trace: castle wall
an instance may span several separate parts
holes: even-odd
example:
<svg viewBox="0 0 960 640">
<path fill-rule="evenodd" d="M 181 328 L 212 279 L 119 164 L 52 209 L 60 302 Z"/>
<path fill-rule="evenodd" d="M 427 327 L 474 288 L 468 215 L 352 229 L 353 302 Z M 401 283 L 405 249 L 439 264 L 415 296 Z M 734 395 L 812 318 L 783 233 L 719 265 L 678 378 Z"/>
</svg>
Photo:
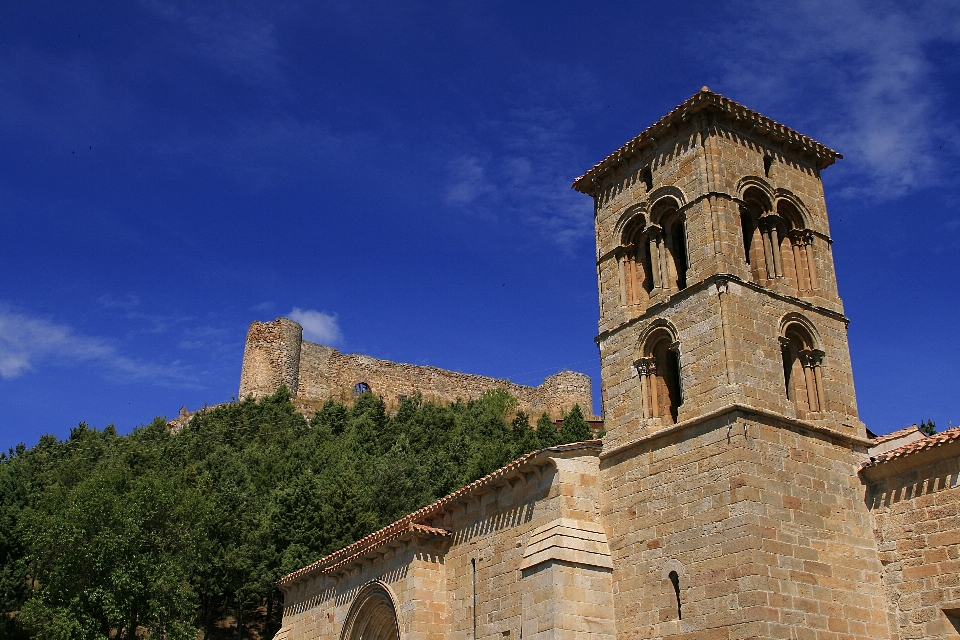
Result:
<svg viewBox="0 0 960 640">
<path fill-rule="evenodd" d="M 286 386 L 292 394 L 297 395 L 302 337 L 302 328 L 298 323 L 286 318 L 279 318 L 272 322 L 252 322 L 246 338 L 240 383 L 239 398 L 250 396 L 260 397 L 272 394 L 282 385 Z"/>
<path fill-rule="evenodd" d="M 607 530 L 614 564 L 615 608 L 619 638 L 640 639 L 688 634 L 690 638 L 892 638 L 888 608 L 862 486 L 855 473 L 864 449 L 812 432 L 737 412 L 672 432 L 656 434 L 627 448 L 605 450 L 601 459 L 602 517 Z M 679 617 L 670 571 L 678 573 L 682 616 Z"/>
<path fill-rule="evenodd" d="M 960 638 L 960 442 L 955 442 L 932 450 L 901 457 L 861 472 L 869 486 L 867 502 L 873 514 L 878 547 L 889 599 L 895 612 L 901 638 L 931 639 L 938 638 Z"/>
<path fill-rule="evenodd" d="M 534 418 L 545 412 L 552 418 L 559 418 L 578 404 L 586 417 L 593 417 L 592 384 L 588 375 L 566 371 L 549 376 L 540 386 L 532 387 L 490 377 L 456 372 L 428 366 L 420 366 L 378 359 L 360 354 L 344 354 L 331 347 L 302 341 L 300 326 L 292 320 L 281 318 L 271 322 L 253 322 L 248 333 L 241 379 L 240 398 L 250 395 L 259 397 L 271 394 L 282 384 L 286 384 L 301 403 L 321 403 L 331 398 L 350 404 L 354 398 L 354 385 L 365 382 L 374 394 L 382 397 L 390 408 L 395 408 L 405 398 L 420 393 L 425 400 L 446 403 L 477 398 L 490 389 L 504 389 L 517 398 L 521 409 Z"/>
</svg>

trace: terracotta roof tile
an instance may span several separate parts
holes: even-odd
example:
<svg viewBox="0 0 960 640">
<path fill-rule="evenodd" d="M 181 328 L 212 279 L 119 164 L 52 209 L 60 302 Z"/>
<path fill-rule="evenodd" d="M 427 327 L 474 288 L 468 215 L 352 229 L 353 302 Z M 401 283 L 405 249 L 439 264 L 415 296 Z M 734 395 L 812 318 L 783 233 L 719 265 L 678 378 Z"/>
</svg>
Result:
<svg viewBox="0 0 960 640">
<path fill-rule="evenodd" d="M 288 584 L 298 579 L 317 572 L 329 573 L 349 563 L 364 553 L 398 538 L 410 532 L 432 535 L 450 535 L 446 530 L 424 525 L 421 521 L 438 515 L 465 497 L 485 488 L 546 452 L 560 453 L 565 451 L 588 450 L 599 450 L 602 445 L 600 440 L 590 440 L 583 442 L 560 445 L 543 449 L 529 453 L 484 477 L 442 498 L 347 546 L 342 548 L 311 564 L 287 575 L 277 581 L 278 585 Z"/>
<path fill-rule="evenodd" d="M 862 464 L 860 468 L 863 469 L 901 458 L 950 443 L 960 441 L 960 426 L 948 430 L 902 446 L 879 455 L 871 457 L 868 461 Z"/>
<path fill-rule="evenodd" d="M 920 431 L 918 426 L 914 424 L 908 427 L 887 434 L 874 437 L 873 441 L 875 445 L 881 444 L 889 441 L 907 436 L 919 431 Z"/>
<path fill-rule="evenodd" d="M 825 168 L 843 156 L 834 150 L 767 117 L 704 87 L 698 92 L 669 112 L 575 180 L 571 188 L 589 195 L 595 195 L 595 185 L 593 180 L 607 169 L 633 153 L 655 138 L 658 133 L 676 121 L 703 109 L 710 107 L 727 113 L 738 119 L 753 121 L 756 125 L 767 129 L 769 133 L 804 148 L 820 159 L 820 169 Z"/>
</svg>

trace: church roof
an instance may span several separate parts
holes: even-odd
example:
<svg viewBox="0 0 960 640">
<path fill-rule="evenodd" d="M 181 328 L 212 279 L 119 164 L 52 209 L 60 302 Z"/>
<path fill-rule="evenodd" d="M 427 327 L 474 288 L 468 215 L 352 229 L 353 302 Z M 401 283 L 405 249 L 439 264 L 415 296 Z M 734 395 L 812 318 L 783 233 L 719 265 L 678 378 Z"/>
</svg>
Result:
<svg viewBox="0 0 960 640">
<path fill-rule="evenodd" d="M 861 470 L 925 451 L 955 442 L 960 441 L 960 426 L 947 430 L 904 445 L 873 457 L 861 465 Z"/>
<path fill-rule="evenodd" d="M 585 450 L 599 451 L 602 447 L 601 440 L 591 440 L 582 442 L 559 445 L 532 452 L 438 500 L 353 543 L 334 552 L 312 564 L 291 573 L 277 581 L 278 586 L 289 584 L 315 573 L 332 573 L 378 547 L 411 534 L 444 537 L 451 535 L 449 531 L 427 525 L 423 521 L 438 517 L 458 503 L 474 495 L 486 493 L 526 467 L 539 467 L 547 465 L 553 454 Z"/>
<path fill-rule="evenodd" d="M 842 159 L 842 155 L 834 150 L 794 130 L 715 92 L 703 87 L 700 91 L 673 109 L 649 127 L 608 156 L 574 181 L 572 188 L 588 195 L 595 195 L 595 181 L 609 169 L 629 157 L 636 154 L 641 148 L 654 141 L 667 129 L 676 122 L 685 120 L 691 115 L 706 108 L 726 114 L 735 119 L 750 122 L 759 130 L 777 141 L 787 143 L 816 158 L 821 169 L 833 164 L 836 159 Z"/>
<path fill-rule="evenodd" d="M 876 436 L 872 438 L 875 445 L 881 444 L 889 441 L 894 440 L 908 436 L 920 431 L 918 426 L 915 424 L 908 427 L 884 435 Z"/>
</svg>

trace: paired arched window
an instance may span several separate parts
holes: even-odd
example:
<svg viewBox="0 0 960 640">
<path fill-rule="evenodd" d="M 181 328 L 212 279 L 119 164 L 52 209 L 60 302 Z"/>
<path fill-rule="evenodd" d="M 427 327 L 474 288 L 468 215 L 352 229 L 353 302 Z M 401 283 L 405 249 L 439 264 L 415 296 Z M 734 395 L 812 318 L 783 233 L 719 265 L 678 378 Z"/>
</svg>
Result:
<svg viewBox="0 0 960 640">
<path fill-rule="evenodd" d="M 784 375 L 785 391 L 788 397 L 794 404 L 799 418 L 826 410 L 826 404 L 821 367 L 824 355 L 823 351 L 817 348 L 811 331 L 798 321 L 786 324 L 780 338 Z"/>
<path fill-rule="evenodd" d="M 804 219 L 797 206 L 788 199 L 782 198 L 773 202 L 763 190 L 755 185 L 744 190 L 740 207 L 740 219 L 745 257 L 755 282 L 766 282 L 783 281 L 799 292 L 811 290 L 819 288 L 814 260 L 813 233 L 805 228 Z"/>
<path fill-rule="evenodd" d="M 641 313 L 645 310 L 650 298 L 661 292 L 674 293 L 687 287 L 688 258 L 684 217 L 673 198 L 664 198 L 651 208 L 650 223 L 644 216 L 638 215 L 626 228 L 623 234 L 620 251 L 622 304 L 634 307 Z"/>
<path fill-rule="evenodd" d="M 683 401 L 682 396 L 679 344 L 667 329 L 661 328 L 654 331 L 646 340 L 642 353 L 636 364 L 640 380 L 641 404 L 641 414 L 643 419 L 660 418 L 672 423 L 677 421 L 679 408 Z"/>
<path fill-rule="evenodd" d="M 385 585 L 376 581 L 367 584 L 358 593 L 348 613 L 341 636 L 341 640 L 399 640 L 399 625 L 394 601 Z"/>
</svg>

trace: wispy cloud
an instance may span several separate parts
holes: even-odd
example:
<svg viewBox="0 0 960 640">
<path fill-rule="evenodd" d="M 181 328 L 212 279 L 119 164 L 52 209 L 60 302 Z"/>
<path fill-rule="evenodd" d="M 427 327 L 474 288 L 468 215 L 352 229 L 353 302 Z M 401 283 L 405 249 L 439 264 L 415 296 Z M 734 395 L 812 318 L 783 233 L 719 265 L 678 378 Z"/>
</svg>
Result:
<svg viewBox="0 0 960 640">
<path fill-rule="evenodd" d="M 163 2 L 159 0 L 142 0 L 141 4 L 156 15 L 174 24 L 180 25 L 188 35 L 184 48 L 186 52 L 206 61 L 222 72 L 242 79 L 252 84 L 278 85 L 282 80 L 281 59 L 275 26 L 268 18 L 256 12 L 253 6 L 246 3 L 230 3 L 202 6 L 197 3 L 189 3 L 182 8 L 173 2 Z"/>
<path fill-rule="evenodd" d="M 128 293 L 124 296 L 115 296 L 110 294 L 106 294 L 96 299 L 100 304 L 107 308 L 116 308 L 129 311 L 139 305 L 140 301 L 138 297 Z"/>
<path fill-rule="evenodd" d="M 571 113 L 563 109 L 536 106 L 536 99 L 532 105 L 508 111 L 502 119 L 482 121 L 472 135 L 458 136 L 458 143 L 472 152 L 451 154 L 447 165 L 448 175 L 444 200 L 448 206 L 469 210 L 472 214 L 496 218 L 506 216 L 536 228 L 541 234 L 566 249 L 571 249 L 577 240 L 590 240 L 593 221 L 589 201 L 570 189 L 571 178 L 583 170 L 585 153 L 574 141 L 575 123 Z"/>
<path fill-rule="evenodd" d="M 295 307 L 287 316 L 302 325 L 304 338 L 310 341 L 328 345 L 334 345 L 339 343 L 344 339 L 336 315 L 314 310 L 303 310 Z"/>
<path fill-rule="evenodd" d="M 482 161 L 478 158 L 470 156 L 460 156 L 450 161 L 450 174 L 446 190 L 446 202 L 450 205 L 470 206 L 480 197 L 494 191 L 494 186 L 486 179 L 486 170 Z"/>
<path fill-rule="evenodd" d="M 846 196 L 884 199 L 903 195 L 911 190 L 939 183 L 955 171 L 957 122 L 955 106 L 945 102 L 944 89 L 938 82 L 941 46 L 955 47 L 960 41 L 960 16 L 955 3 L 938 0 L 913 3 L 809 0 L 777 3 L 748 0 L 727 7 L 741 19 L 719 32 L 708 53 L 712 60 L 722 60 L 721 90 L 818 138 L 842 152 L 846 159 L 838 170 L 844 176 Z"/>
<path fill-rule="evenodd" d="M 58 366 L 82 363 L 94 363 L 101 366 L 107 375 L 127 381 L 145 381 L 189 387 L 197 382 L 177 363 L 163 365 L 142 361 L 123 355 L 109 342 L 104 339 L 80 334 L 69 326 L 14 310 L 4 305 L 0 305 L 0 378 L 9 379 L 20 377 L 40 364 Z"/>
</svg>

